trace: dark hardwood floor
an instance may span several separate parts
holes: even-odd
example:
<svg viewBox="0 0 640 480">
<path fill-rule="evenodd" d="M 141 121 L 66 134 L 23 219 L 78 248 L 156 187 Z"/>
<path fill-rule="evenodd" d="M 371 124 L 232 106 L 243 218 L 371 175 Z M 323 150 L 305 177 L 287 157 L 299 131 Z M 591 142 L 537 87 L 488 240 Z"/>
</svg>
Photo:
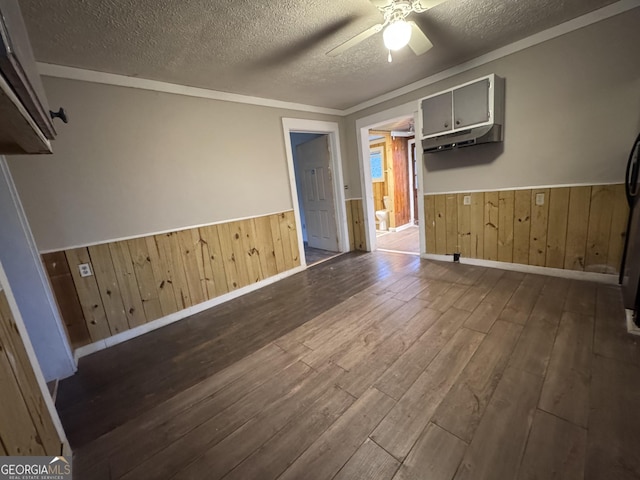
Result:
<svg viewBox="0 0 640 480">
<path fill-rule="evenodd" d="M 74 466 L 76 479 L 420 479 L 439 480 L 550 479 L 623 480 L 640 479 L 640 417 L 635 415 L 640 399 L 640 349 L 637 338 L 626 334 L 619 287 L 456 264 L 427 261 L 414 256 L 377 252 L 343 255 L 242 298 L 82 360 L 78 374 L 60 385 L 59 408 L 74 449 Z"/>
<path fill-rule="evenodd" d="M 309 247 L 306 241 L 304 245 L 305 258 L 307 265 L 310 266 L 329 259 L 341 254 L 339 252 L 335 252 Z"/>
<path fill-rule="evenodd" d="M 374 256 L 351 252 L 247 295 L 124 343 L 81 359 L 76 375 L 60 383 L 57 404 L 67 435 L 73 447 L 84 445 L 167 399 L 214 374 L 357 293 L 399 271 L 419 269 L 419 259 L 400 256 Z"/>
</svg>

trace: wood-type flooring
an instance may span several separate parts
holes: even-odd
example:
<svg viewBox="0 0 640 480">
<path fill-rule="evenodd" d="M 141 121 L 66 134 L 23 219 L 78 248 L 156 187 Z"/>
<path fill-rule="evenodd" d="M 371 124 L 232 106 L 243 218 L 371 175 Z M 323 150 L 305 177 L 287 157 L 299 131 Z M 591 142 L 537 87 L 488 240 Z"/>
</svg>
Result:
<svg viewBox="0 0 640 480">
<path fill-rule="evenodd" d="M 81 360 L 79 374 L 60 384 L 58 406 L 74 450 L 75 479 L 421 479 L 437 480 L 556 479 L 640 479 L 640 349 L 637 338 L 626 333 L 619 287 L 466 265 L 423 260 L 413 256 L 379 252 L 367 254 L 346 254 L 216 308 Z"/>
</svg>

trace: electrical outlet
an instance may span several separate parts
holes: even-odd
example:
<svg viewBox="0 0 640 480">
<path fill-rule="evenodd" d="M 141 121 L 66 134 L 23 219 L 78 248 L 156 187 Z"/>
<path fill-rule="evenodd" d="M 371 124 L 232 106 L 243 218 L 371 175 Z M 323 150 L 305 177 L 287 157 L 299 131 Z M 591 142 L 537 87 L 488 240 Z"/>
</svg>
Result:
<svg viewBox="0 0 640 480">
<path fill-rule="evenodd" d="M 471 197 L 470 195 L 467 195 L 463 196 L 463 205 L 471 205 Z"/>
<path fill-rule="evenodd" d="M 543 193 L 537 193 L 535 199 L 535 203 L 537 206 L 541 206 L 544 205 L 545 199 L 545 194 Z"/>
<path fill-rule="evenodd" d="M 81 277 L 88 277 L 93 275 L 92 268 L 91 270 L 91 265 L 87 263 L 83 264 L 78 265 L 79 272 Z"/>
</svg>

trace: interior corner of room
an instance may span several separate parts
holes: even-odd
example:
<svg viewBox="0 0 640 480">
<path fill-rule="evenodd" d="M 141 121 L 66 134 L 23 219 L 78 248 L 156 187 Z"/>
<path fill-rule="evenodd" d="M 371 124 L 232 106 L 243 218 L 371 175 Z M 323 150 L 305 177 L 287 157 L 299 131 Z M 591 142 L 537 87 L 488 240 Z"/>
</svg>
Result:
<svg viewBox="0 0 640 480">
<path fill-rule="evenodd" d="M 12 379 L 4 394 L 23 403 L 11 411 L 28 419 L 26 433 L 0 438 L 0 454 L 68 455 L 72 448 L 46 384 L 73 380 L 100 383 L 82 363 L 93 355 L 119 347 L 129 355 L 158 329 L 193 329 L 213 309 L 231 323 L 230 331 L 255 351 L 267 347 L 242 336 L 243 321 L 242 298 L 274 301 L 274 318 L 245 320 L 257 328 L 286 334 L 276 318 L 296 289 L 290 283 L 281 299 L 276 288 L 290 277 L 301 281 L 300 317 L 310 321 L 330 306 L 313 304 L 315 287 L 319 296 L 334 292 L 338 272 L 375 302 L 400 295 L 383 282 L 371 286 L 363 276 L 387 275 L 388 284 L 401 268 L 454 262 L 471 274 L 484 267 L 515 272 L 511 278 L 546 276 L 570 279 L 572 287 L 595 281 L 612 287 L 602 295 L 620 295 L 634 323 L 640 279 L 640 208 L 636 208 L 640 119 L 639 5 L 633 0 L 589 2 L 589 7 L 561 6 L 550 24 L 506 31 L 514 40 L 479 52 L 441 32 L 459 0 L 411 13 L 425 19 L 411 27 L 433 32 L 432 49 L 416 56 L 416 43 L 394 52 L 373 42 L 382 26 L 350 51 L 349 36 L 339 28 L 357 31 L 355 18 L 379 20 L 386 6 L 417 2 L 347 2 L 350 17 L 335 25 L 323 15 L 323 34 L 308 40 L 321 42 L 322 54 L 286 50 L 289 61 L 262 49 L 257 66 L 248 66 L 249 56 L 219 39 L 221 56 L 230 67 L 212 73 L 155 36 L 146 19 L 142 27 L 153 41 L 125 46 L 102 29 L 81 49 L 62 48 L 78 33 L 71 28 L 48 46 L 42 0 L 0 0 L 0 13 L 21 11 L 27 22 L 13 31 L 18 55 L 0 41 L 0 141 L 0 346 L 0 373 Z M 201 339 L 196 355 L 205 377 L 214 373 L 203 353 L 214 344 L 225 352 L 223 336 Z M 87 18 L 76 0 L 67 12 L 49 12 L 54 26 Z M 129 50 L 154 45 L 172 58 L 158 67 L 151 49 L 130 66 Z M 201 36 L 219 21 L 236 22 L 235 16 L 221 11 L 210 16 L 211 25 L 198 27 Z M 314 349 L 296 342 L 296 368 L 316 370 L 297 361 Z M 290 38 L 298 37 L 295 22 L 278 10 Z M 114 48 L 99 58 L 89 54 L 102 40 Z M 363 268 L 352 278 L 340 262 L 350 262 Z M 196 6 L 184 7 L 185 18 L 198 23 Z M 184 360 L 179 334 L 176 339 L 175 362 Z M 312 271 L 325 283 L 316 285 L 302 274 Z M 99 2 L 89 1 L 87 10 L 105 14 Z M 450 40 L 450 65 L 439 57 L 449 52 L 440 39 Z M 218 61 L 199 48 L 196 53 L 212 65 Z M 95 428 L 102 435 L 110 431 L 106 421 Z M 430 309 L 433 298 L 414 301 Z M 343 69 L 343 76 L 333 78 L 328 72 Z M 445 277 L 451 266 L 435 268 Z M 286 352 L 271 338 L 266 344 Z M 406 462 L 406 452 L 390 461 Z M 300 76 L 288 68 L 299 64 Z M 29 67 L 16 68 L 16 58 Z M 621 317 L 621 337 L 627 334 Z"/>
</svg>

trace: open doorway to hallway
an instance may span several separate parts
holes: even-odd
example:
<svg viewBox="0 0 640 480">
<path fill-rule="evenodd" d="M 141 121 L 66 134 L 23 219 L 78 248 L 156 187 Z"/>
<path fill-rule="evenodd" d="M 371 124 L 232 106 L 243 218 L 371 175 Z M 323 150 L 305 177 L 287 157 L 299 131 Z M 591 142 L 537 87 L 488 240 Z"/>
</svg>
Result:
<svg viewBox="0 0 640 480">
<path fill-rule="evenodd" d="M 290 135 L 300 218 L 306 265 L 312 265 L 334 257 L 340 253 L 339 243 L 338 224 L 336 220 L 336 199 L 332 182 L 331 159 L 328 134 L 291 132 Z"/>
<path fill-rule="evenodd" d="M 374 208 L 374 217 L 367 219 L 371 226 L 375 225 L 377 249 L 418 255 L 420 251 L 418 219 L 418 191 L 417 168 L 415 145 L 414 120 L 412 115 L 373 127 L 369 132 L 369 167 L 371 174 Z"/>
</svg>

